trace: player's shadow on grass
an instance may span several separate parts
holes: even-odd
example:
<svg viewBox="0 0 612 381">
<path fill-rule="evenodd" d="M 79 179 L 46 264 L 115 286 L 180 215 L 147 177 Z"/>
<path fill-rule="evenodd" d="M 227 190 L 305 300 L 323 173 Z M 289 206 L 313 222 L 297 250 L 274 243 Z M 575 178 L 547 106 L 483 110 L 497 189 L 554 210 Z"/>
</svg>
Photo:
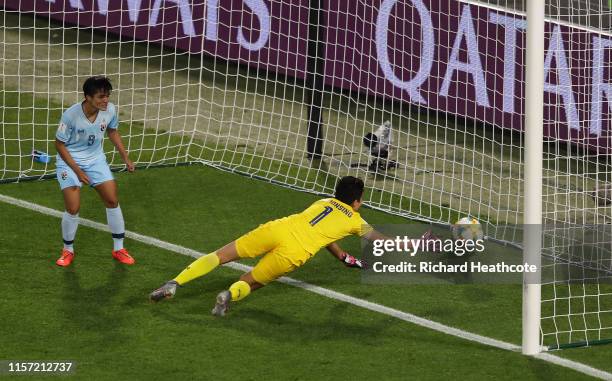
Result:
<svg viewBox="0 0 612 381">
<path fill-rule="evenodd" d="M 412 324 L 374 312 L 364 312 L 373 316 L 364 316 L 362 308 L 357 308 L 360 319 L 355 319 L 356 308 L 346 303 L 331 301 L 334 305 L 329 307 L 330 300 L 322 297 L 318 300 L 311 297 L 301 298 L 305 291 L 273 283 L 263 289 L 253 293 L 246 299 L 233 305 L 227 316 L 220 318 L 211 316 L 210 312 L 218 292 L 228 287 L 236 279 L 230 278 L 210 277 L 200 284 L 197 280 L 188 285 L 180 288 L 175 299 L 165 301 L 151 306 L 151 314 L 175 326 L 181 326 L 192 331 L 197 326 L 197 332 L 205 338 L 208 331 L 233 330 L 238 336 L 255 335 L 267 341 L 276 341 L 284 343 L 292 341 L 297 345 L 312 344 L 333 340 L 356 342 L 373 347 L 384 344 L 389 337 L 415 344 L 426 342 L 435 343 L 456 350 L 471 351 L 482 348 L 479 344 L 443 334 L 432 334 L 431 330 L 418 327 Z"/>
<path fill-rule="evenodd" d="M 376 343 L 381 335 L 384 335 L 389 324 L 386 318 L 360 323 L 353 320 L 348 304 L 337 303 L 329 308 L 327 299 L 314 301 L 315 305 L 305 305 L 300 295 L 303 291 L 274 283 L 253 293 L 246 299 L 232 305 L 226 317 L 220 318 L 211 316 L 210 312 L 214 304 L 217 293 L 230 285 L 235 279 L 211 277 L 201 284 L 192 284 L 179 288 L 175 298 L 151 306 L 151 314 L 174 325 L 200 326 L 203 333 L 208 329 L 229 329 L 244 332 L 264 338 L 281 341 L 294 340 L 298 342 L 318 342 L 330 339 L 352 341 L 358 340 L 365 343 Z M 295 327 L 300 327 L 300 334 L 296 335 Z M 308 319 L 312 314 L 316 314 L 316 319 Z"/>
<path fill-rule="evenodd" d="M 314 306 L 300 306 L 301 301 L 299 297 L 294 299 L 295 306 L 288 307 L 287 314 L 272 312 L 267 308 L 258 306 L 256 301 L 247 306 L 236 308 L 228 318 L 234 321 L 233 327 L 237 329 L 244 329 L 263 338 L 275 340 L 284 343 L 293 339 L 298 344 L 315 344 L 319 342 L 331 340 L 353 342 L 358 341 L 366 345 L 376 345 L 381 337 L 385 336 L 389 325 L 387 319 L 382 318 L 374 320 L 359 322 L 354 320 L 351 311 L 351 305 L 339 303 L 331 307 L 326 306 L 327 302 L 321 303 Z M 315 318 L 307 319 L 313 314 L 319 315 Z M 300 314 L 291 314 L 292 310 Z M 299 333 L 296 333 L 296 327 L 299 327 Z"/>
<path fill-rule="evenodd" d="M 125 310 L 118 304 L 114 302 L 114 298 L 121 290 L 126 279 L 127 271 L 123 265 L 115 263 L 114 269 L 110 270 L 107 282 L 91 289 L 81 288 L 80 276 L 87 276 L 87 273 L 79 274 L 77 270 L 73 267 L 64 270 L 64 283 L 63 308 L 71 330 L 76 334 L 94 333 L 96 344 L 105 347 L 110 347 L 122 343 L 127 339 L 121 331 L 122 323 L 125 319 Z"/>
</svg>

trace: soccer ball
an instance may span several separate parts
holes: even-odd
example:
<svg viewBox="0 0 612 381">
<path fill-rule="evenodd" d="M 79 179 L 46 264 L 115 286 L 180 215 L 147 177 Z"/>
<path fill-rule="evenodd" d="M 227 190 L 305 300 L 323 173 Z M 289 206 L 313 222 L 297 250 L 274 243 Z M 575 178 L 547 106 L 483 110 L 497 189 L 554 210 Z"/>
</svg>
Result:
<svg viewBox="0 0 612 381">
<path fill-rule="evenodd" d="M 485 237 L 481 225 L 477 219 L 470 217 L 463 217 L 453 224 L 451 228 L 453 236 L 455 240 L 481 240 Z"/>
</svg>

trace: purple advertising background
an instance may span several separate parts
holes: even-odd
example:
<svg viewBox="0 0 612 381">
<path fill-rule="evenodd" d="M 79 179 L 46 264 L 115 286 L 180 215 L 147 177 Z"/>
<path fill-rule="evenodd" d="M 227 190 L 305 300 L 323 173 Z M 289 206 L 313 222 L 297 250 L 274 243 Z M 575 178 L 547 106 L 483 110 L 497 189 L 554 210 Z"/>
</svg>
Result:
<svg viewBox="0 0 612 381">
<path fill-rule="evenodd" d="M 491 13 L 508 14 L 491 10 L 485 7 L 471 6 L 455 1 L 430 1 L 425 3 L 430 12 L 435 36 L 434 62 L 429 77 L 420 87 L 420 94 L 427 100 L 423 106 L 507 128 L 522 129 L 524 112 L 524 31 L 519 32 L 516 39 L 514 88 L 514 112 L 503 112 L 503 82 L 506 75 L 504 67 L 505 27 L 489 22 Z M 380 58 L 376 52 L 375 22 L 378 8 L 349 0 L 336 0 L 328 16 L 327 83 L 357 91 L 362 91 L 416 104 L 405 91 L 389 82 L 379 67 Z M 601 121 L 602 132 L 599 138 L 589 133 L 592 65 L 592 38 L 598 34 L 560 26 L 578 118 L 579 129 L 572 130 L 568 127 L 564 104 L 558 95 L 550 92 L 544 93 L 544 136 L 562 139 L 571 139 L 575 144 L 585 145 L 602 153 L 610 152 L 610 126 L 611 116 L 607 106 L 612 99 L 603 98 Z M 396 3 L 392 14 L 397 18 L 389 23 L 388 40 L 388 52 L 396 76 L 406 81 L 413 78 L 420 64 L 420 53 L 422 49 L 420 19 L 411 2 Z M 478 105 L 475 99 L 475 89 L 472 76 L 456 70 L 447 96 L 441 96 L 440 92 L 464 7 L 469 7 L 471 13 L 487 89 L 490 107 Z M 612 83 L 612 71 L 610 67 L 610 48 L 604 54 L 603 82 Z M 550 71 L 546 81 L 551 84 L 558 84 L 557 55 L 551 62 Z M 465 37 L 460 46 L 459 61 L 469 62 Z M 549 46 L 553 24 L 546 23 L 545 47 Z M 371 22 L 359 23 L 354 20 L 364 18 Z"/>
<path fill-rule="evenodd" d="M 434 63 L 418 91 L 424 102 L 418 103 L 406 91 L 394 85 L 382 71 L 376 47 L 376 22 L 382 1 L 326 0 L 325 19 L 327 24 L 325 80 L 328 85 L 401 101 L 512 129 L 522 129 L 524 98 L 523 73 L 524 32 L 518 32 L 516 42 L 514 93 L 510 94 L 513 111 L 504 110 L 505 46 L 505 26 L 493 23 L 490 19 L 492 13 L 504 14 L 482 7 L 466 5 L 455 0 L 443 1 L 423 1 L 431 16 L 434 38 Z M 49 15 L 54 19 L 73 24 L 105 28 L 114 33 L 159 43 L 200 54 L 203 49 L 206 54 L 301 78 L 305 78 L 308 29 L 308 0 L 219 0 L 217 40 L 205 39 L 207 13 L 205 0 L 189 0 L 195 33 L 189 37 L 183 29 L 177 1 L 162 1 L 157 25 L 149 26 L 149 19 L 154 0 L 142 0 L 136 22 L 129 19 L 128 0 L 108 0 L 108 11 L 106 15 L 100 13 L 98 0 L 81 0 L 84 8 L 77 11 L 68 0 L 55 0 L 55 4 L 43 0 L 5 0 L 4 8 Z M 603 97 L 601 119 L 602 133 L 598 136 L 589 132 L 591 106 L 593 39 L 597 34 L 563 26 L 560 30 L 578 119 L 571 130 L 562 96 L 545 91 L 544 136 L 563 139 L 606 153 L 611 151 L 609 100 Z M 418 1 L 402 1 L 394 5 L 389 19 L 387 52 L 394 75 L 402 81 L 411 81 L 422 63 L 421 18 L 415 5 Z M 447 96 L 440 94 L 458 29 L 467 7 L 471 14 L 486 90 L 489 105 L 479 105 L 473 75 L 461 70 L 453 70 Z M 261 32 L 260 20 L 253 10 L 259 4 L 265 4 L 270 14 L 270 32 L 268 42 L 258 50 L 250 50 L 238 43 L 238 34 L 242 33 L 249 42 L 256 42 Z M 561 81 L 557 54 L 546 81 L 553 85 Z M 612 71 L 609 66 L 611 49 L 606 49 L 603 75 L 605 84 L 612 82 Z M 471 64 L 465 34 L 456 60 Z M 548 49 L 554 25 L 547 22 L 545 44 Z"/>
<path fill-rule="evenodd" d="M 34 12 L 40 16 L 49 16 L 53 19 L 76 25 L 103 28 L 113 33 L 161 44 L 171 47 L 197 54 L 204 52 L 209 55 L 231 60 L 236 60 L 250 65 L 300 78 L 305 77 L 308 29 L 308 0 L 294 0 L 290 2 L 278 0 L 264 0 L 270 12 L 270 38 L 263 48 L 255 52 L 242 48 L 237 41 L 238 29 L 242 30 L 246 38 L 253 42 L 258 38 L 260 25 L 250 8 L 241 0 L 219 0 L 217 42 L 205 38 L 206 0 L 189 0 L 195 33 L 194 37 L 187 35 L 182 27 L 179 7 L 175 1 L 161 1 L 161 8 L 156 25 L 150 26 L 149 21 L 155 0 L 141 0 L 136 21 L 130 20 L 128 0 L 108 0 L 108 10 L 106 16 L 100 12 L 99 0 L 80 0 L 84 9 L 79 10 L 71 6 L 71 1 L 78 2 L 79 0 L 53 0 L 53 4 L 46 0 L 5 0 L 4 7 L 25 12 Z"/>
</svg>

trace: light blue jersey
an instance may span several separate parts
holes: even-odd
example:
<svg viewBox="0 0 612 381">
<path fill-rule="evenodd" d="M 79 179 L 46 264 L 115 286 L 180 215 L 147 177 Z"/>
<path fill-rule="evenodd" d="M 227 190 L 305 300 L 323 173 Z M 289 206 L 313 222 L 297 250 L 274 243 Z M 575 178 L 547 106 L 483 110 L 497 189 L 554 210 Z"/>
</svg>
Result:
<svg viewBox="0 0 612 381">
<path fill-rule="evenodd" d="M 81 102 L 73 105 L 63 113 L 60 124 L 56 133 L 56 138 L 64 143 L 68 151 L 72 157 L 79 166 L 87 165 L 103 157 L 102 143 L 105 132 L 107 128 L 118 129 L 118 120 L 115 104 L 109 103 L 106 111 L 99 110 L 95 121 L 92 122 L 88 120 L 83 111 Z M 58 154 L 57 159 L 59 165 L 63 161 Z"/>
</svg>

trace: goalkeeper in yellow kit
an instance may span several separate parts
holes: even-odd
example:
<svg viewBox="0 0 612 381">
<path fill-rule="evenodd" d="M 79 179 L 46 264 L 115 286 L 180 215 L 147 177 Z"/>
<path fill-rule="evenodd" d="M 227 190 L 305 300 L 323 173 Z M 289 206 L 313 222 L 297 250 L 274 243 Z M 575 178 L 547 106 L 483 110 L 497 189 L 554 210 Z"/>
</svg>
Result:
<svg viewBox="0 0 612 381">
<path fill-rule="evenodd" d="M 150 299 L 155 302 L 175 295 L 177 287 L 208 273 L 219 265 L 244 258 L 263 256 L 251 271 L 244 274 L 226 290 L 218 294 L 215 306 L 212 311 L 213 315 L 224 316 L 228 309 L 230 302 L 242 300 L 253 291 L 290 272 L 301 266 L 324 247 L 348 267 L 364 268 L 365 264 L 360 260 L 343 251 L 335 241 L 352 234 L 361 236 L 370 240 L 387 238 L 374 230 L 363 220 L 358 211 L 361 206 L 364 187 L 363 181 L 350 175 L 341 179 L 336 186 L 335 197 L 319 200 L 300 213 L 265 223 L 216 251 L 201 257 L 193 262 L 177 276 L 150 294 Z"/>
</svg>

